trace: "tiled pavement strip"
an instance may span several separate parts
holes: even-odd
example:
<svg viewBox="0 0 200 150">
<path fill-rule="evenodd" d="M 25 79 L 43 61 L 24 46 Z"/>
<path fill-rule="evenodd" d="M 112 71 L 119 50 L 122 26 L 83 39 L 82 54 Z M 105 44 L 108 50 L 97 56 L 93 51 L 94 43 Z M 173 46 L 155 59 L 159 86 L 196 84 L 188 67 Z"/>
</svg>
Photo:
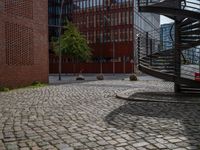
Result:
<svg viewBox="0 0 200 150">
<path fill-rule="evenodd" d="M 132 150 L 167 149 L 171 150 L 200 149 L 200 104 L 183 104 L 155 102 L 133 102 L 122 100 L 115 98 L 116 93 L 132 88 L 144 87 L 158 89 L 165 91 L 172 91 L 171 83 L 156 81 L 143 81 L 135 82 L 115 80 L 116 81 L 108 80 L 106 81 L 97 81 L 74 84 L 55 85 L 34 89 L 20 89 L 4 93 L 0 93 L 0 150 L 30 150 L 28 149 L 37 150 L 52 150 L 56 149 L 67 150 Z"/>
</svg>

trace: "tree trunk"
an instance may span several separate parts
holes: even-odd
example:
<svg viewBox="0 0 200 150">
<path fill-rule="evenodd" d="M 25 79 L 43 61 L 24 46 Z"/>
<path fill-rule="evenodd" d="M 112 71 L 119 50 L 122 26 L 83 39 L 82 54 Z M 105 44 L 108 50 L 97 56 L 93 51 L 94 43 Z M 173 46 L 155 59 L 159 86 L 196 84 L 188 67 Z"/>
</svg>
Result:
<svg viewBox="0 0 200 150">
<path fill-rule="evenodd" d="M 78 65 L 78 58 L 76 58 L 76 69 Z M 79 75 L 80 74 L 80 70 L 78 69 L 77 71 L 77 75 Z"/>
<path fill-rule="evenodd" d="M 75 59 L 73 57 L 73 71 L 74 77 L 76 74 L 76 70 Z"/>
</svg>

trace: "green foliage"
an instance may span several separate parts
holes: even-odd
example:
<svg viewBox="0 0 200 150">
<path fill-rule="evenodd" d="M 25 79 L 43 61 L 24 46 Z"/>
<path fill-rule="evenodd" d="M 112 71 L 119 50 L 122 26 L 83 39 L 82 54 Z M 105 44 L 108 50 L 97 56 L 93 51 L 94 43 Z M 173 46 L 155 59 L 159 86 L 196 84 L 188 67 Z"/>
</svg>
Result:
<svg viewBox="0 0 200 150">
<path fill-rule="evenodd" d="M 10 91 L 10 89 L 5 87 L 0 87 L 0 92 L 6 92 Z"/>
<path fill-rule="evenodd" d="M 137 81 L 138 80 L 136 75 L 134 74 L 133 74 L 129 76 L 130 81 Z"/>
<path fill-rule="evenodd" d="M 66 30 L 62 36 L 61 35 L 60 44 L 62 54 L 64 54 L 76 60 L 79 60 L 84 61 L 90 59 L 91 55 L 91 50 L 88 45 L 87 42 L 87 41 L 83 35 L 81 35 L 77 28 L 72 24 L 73 23 L 68 22 L 66 28 L 65 28 Z M 53 40 L 53 48 L 56 54 L 59 54 L 59 38 L 57 41 Z"/>
<path fill-rule="evenodd" d="M 32 83 L 30 87 L 32 88 L 43 87 L 47 85 L 40 82 L 36 81 Z"/>
<path fill-rule="evenodd" d="M 32 84 L 28 86 L 23 86 L 12 89 L 5 87 L 0 87 L 0 92 L 7 92 L 13 90 L 15 90 L 23 88 L 37 88 L 46 86 L 47 84 L 42 83 L 37 81 L 33 82 Z"/>
<path fill-rule="evenodd" d="M 34 86 L 40 84 L 42 84 L 38 81 L 35 81 L 30 85 Z"/>
</svg>

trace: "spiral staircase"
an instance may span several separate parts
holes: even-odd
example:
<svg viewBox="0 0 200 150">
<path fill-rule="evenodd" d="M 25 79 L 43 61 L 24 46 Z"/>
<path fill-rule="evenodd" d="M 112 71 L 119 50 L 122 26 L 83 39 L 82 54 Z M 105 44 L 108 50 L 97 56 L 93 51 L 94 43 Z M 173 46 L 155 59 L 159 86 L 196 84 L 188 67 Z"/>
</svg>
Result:
<svg viewBox="0 0 200 150">
<path fill-rule="evenodd" d="M 140 71 L 165 80 L 170 81 L 175 83 L 175 92 L 192 93 L 200 93 L 200 82 L 199 78 L 200 68 L 200 0 L 138 0 L 138 8 L 140 12 L 147 13 L 154 13 L 168 17 L 174 20 L 174 38 L 170 41 L 164 41 L 171 45 L 171 48 L 163 48 L 163 42 L 159 39 L 145 35 L 139 35 L 137 40 L 138 58 L 138 67 Z"/>
</svg>

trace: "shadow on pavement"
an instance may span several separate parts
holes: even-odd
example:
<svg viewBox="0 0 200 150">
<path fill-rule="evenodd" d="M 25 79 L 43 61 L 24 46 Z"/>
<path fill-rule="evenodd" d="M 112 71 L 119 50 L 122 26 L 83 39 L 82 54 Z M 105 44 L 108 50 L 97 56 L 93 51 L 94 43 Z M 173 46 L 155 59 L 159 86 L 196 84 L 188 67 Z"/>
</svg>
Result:
<svg viewBox="0 0 200 150">
<path fill-rule="evenodd" d="M 195 149 L 200 149 L 200 104 L 181 104 L 173 103 L 151 102 L 127 102 L 126 104 L 116 109 L 106 116 L 105 121 L 110 125 L 123 130 L 128 129 L 133 131 L 133 133 L 142 133 L 144 137 L 155 136 L 155 138 L 159 136 L 164 138 L 168 136 L 168 143 L 172 143 L 177 141 L 173 139 L 180 139 L 176 142 L 181 142 L 181 146 L 184 147 L 184 144 L 188 144 L 187 143 Z"/>
</svg>

